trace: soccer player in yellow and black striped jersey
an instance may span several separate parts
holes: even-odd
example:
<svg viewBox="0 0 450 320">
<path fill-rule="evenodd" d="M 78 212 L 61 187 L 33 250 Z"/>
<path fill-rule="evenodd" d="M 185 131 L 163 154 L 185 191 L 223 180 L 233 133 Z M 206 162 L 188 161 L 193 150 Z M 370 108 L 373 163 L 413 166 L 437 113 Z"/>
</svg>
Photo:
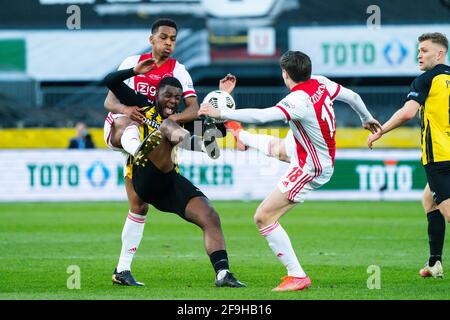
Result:
<svg viewBox="0 0 450 320">
<path fill-rule="evenodd" d="M 204 143 L 206 132 L 203 134 L 203 138 L 193 135 L 188 131 L 169 118 L 169 116 L 176 113 L 182 96 L 182 86 L 179 80 L 173 77 L 164 77 L 159 83 L 157 90 L 157 98 L 155 104 L 148 101 L 147 97 L 136 92 L 123 83 L 124 80 L 134 76 L 140 72 L 143 62 L 133 68 L 113 72 L 106 76 L 104 82 L 108 87 L 124 105 L 140 107 L 145 116 L 145 123 L 141 129 L 141 134 L 148 134 L 142 143 L 147 150 L 138 160 L 130 164 L 133 170 L 129 172 L 135 192 L 140 199 L 161 211 L 175 213 L 185 220 L 195 224 L 202 229 L 205 249 L 216 273 L 215 285 L 219 287 L 245 287 L 245 285 L 235 278 L 229 270 L 228 256 L 219 216 L 205 195 L 187 179 L 177 172 L 172 153 L 174 147 L 178 145 L 191 150 L 208 152 L 208 146 L 199 147 Z M 111 280 L 116 284 L 134 286 L 143 286 L 131 274 L 131 270 L 118 271 L 116 267 Z M 129 219 L 138 224 L 145 224 L 145 219 L 129 215 Z M 153 139 L 158 132 L 159 139 Z M 139 235 L 142 237 L 142 227 Z"/>
<path fill-rule="evenodd" d="M 426 33 L 419 37 L 418 59 L 420 71 L 426 71 L 414 80 L 403 107 L 396 112 L 382 127 L 382 132 L 369 135 L 368 142 L 369 147 L 384 134 L 398 127 L 415 116 L 418 110 L 420 114 L 421 132 L 422 160 L 426 173 L 428 182 L 424 190 L 422 198 L 422 204 L 428 220 L 428 231 L 430 250 L 430 257 L 424 268 L 418 273 L 423 277 L 443 278 L 442 256 L 445 234 L 446 220 L 450 223 L 450 66 L 445 64 L 445 60 L 448 50 L 448 40 L 444 34 L 438 33 Z"/>
</svg>

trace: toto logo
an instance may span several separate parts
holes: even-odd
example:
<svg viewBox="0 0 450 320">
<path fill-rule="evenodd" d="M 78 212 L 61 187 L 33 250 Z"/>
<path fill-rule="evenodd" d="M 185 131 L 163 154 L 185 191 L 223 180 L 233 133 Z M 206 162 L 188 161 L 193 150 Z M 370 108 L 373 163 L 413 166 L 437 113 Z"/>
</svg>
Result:
<svg viewBox="0 0 450 320">
<path fill-rule="evenodd" d="M 391 65 L 400 65 L 404 60 L 408 54 L 408 49 L 398 40 L 393 40 L 389 42 L 388 42 L 383 51 L 386 61 Z"/>
<path fill-rule="evenodd" d="M 99 161 L 96 161 L 91 165 L 87 171 L 87 177 L 90 184 L 94 187 L 103 187 L 106 183 L 108 180 L 110 176 L 110 172 L 103 162 Z"/>
</svg>

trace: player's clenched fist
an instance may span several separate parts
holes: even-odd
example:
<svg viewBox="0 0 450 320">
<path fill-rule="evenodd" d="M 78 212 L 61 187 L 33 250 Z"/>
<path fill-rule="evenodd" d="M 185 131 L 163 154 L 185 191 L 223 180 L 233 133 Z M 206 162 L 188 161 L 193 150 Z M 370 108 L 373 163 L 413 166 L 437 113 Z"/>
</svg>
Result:
<svg viewBox="0 0 450 320">
<path fill-rule="evenodd" d="M 202 103 L 198 112 L 199 117 L 200 116 L 205 115 L 203 116 L 208 116 L 212 118 L 220 118 L 220 114 L 221 116 L 220 109 L 216 108 L 209 103 Z"/>
</svg>

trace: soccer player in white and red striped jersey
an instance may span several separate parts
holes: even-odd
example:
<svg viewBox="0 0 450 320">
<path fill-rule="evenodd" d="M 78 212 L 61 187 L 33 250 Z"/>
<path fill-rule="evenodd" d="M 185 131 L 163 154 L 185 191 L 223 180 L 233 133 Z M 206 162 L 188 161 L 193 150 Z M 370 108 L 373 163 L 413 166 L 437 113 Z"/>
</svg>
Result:
<svg viewBox="0 0 450 320">
<path fill-rule="evenodd" d="M 283 80 L 291 92 L 274 107 L 263 109 L 224 110 L 217 109 L 208 104 L 202 104 L 198 114 L 228 120 L 233 120 L 250 123 L 261 123 L 284 120 L 289 124 L 294 139 L 285 142 L 294 144 L 291 148 L 296 151 L 291 156 L 289 168 L 281 178 L 277 186 L 260 205 L 255 214 L 254 219 L 261 233 L 265 237 L 274 253 L 287 270 L 287 276 L 283 277 L 281 283 L 272 291 L 293 291 L 305 289 L 311 285 L 311 281 L 301 266 L 294 251 L 288 235 L 278 221 L 285 214 L 298 203 L 304 201 L 304 197 L 308 192 L 320 187 L 330 180 L 333 173 L 336 147 L 335 140 L 335 119 L 330 92 L 328 90 L 326 84 L 311 78 L 311 59 L 305 54 L 298 51 L 287 51 L 280 59 Z"/>
<path fill-rule="evenodd" d="M 225 122 L 225 127 L 232 133 L 236 140 L 238 150 L 245 151 L 250 147 L 258 150 L 268 156 L 273 157 L 285 162 L 290 162 L 290 158 L 295 150 L 291 147 L 295 147 L 294 137 L 291 129 L 284 139 L 269 135 L 252 133 L 243 129 L 242 125 L 238 122 L 230 120 Z M 364 102 L 358 94 L 352 90 L 345 87 L 323 76 L 316 75 L 312 75 L 311 78 L 316 80 L 321 83 L 325 84 L 330 95 L 331 101 L 337 100 L 348 104 L 357 114 L 360 118 L 363 128 L 369 130 L 372 134 L 381 130 L 381 125 L 371 114 L 368 110 Z M 234 87 L 229 89 L 234 90 Z"/>
</svg>

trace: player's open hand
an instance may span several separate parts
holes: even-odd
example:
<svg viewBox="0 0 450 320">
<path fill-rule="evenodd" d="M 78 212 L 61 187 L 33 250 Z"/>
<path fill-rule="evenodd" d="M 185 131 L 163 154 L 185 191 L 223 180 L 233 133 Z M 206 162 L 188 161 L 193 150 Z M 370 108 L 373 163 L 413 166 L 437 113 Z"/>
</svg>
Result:
<svg viewBox="0 0 450 320">
<path fill-rule="evenodd" d="M 225 91 L 231 94 L 235 87 L 236 86 L 237 78 L 233 75 L 229 73 L 226 76 L 219 81 L 219 90 Z"/>
<path fill-rule="evenodd" d="M 144 109 L 136 106 L 128 106 L 123 109 L 123 114 L 124 114 L 132 120 L 135 121 L 140 124 L 144 124 L 145 119 L 146 119 L 144 115 L 140 112 Z"/>
<path fill-rule="evenodd" d="M 155 60 L 151 58 L 149 58 L 138 63 L 133 69 L 136 74 L 145 74 L 151 71 L 155 66 Z"/>
<path fill-rule="evenodd" d="M 377 133 L 382 131 L 382 127 L 380 123 L 375 119 L 372 119 L 368 121 L 363 123 L 363 128 L 368 130 L 373 134 Z"/>
<path fill-rule="evenodd" d="M 198 112 L 198 115 L 201 116 L 208 116 L 212 118 L 220 118 L 221 112 L 220 114 L 220 110 L 216 108 L 212 105 L 209 103 L 202 103 Z"/>
<path fill-rule="evenodd" d="M 381 129 L 379 132 L 373 133 L 368 136 L 367 144 L 370 149 L 372 149 L 373 145 L 374 142 L 381 138 L 382 134 L 382 133 Z"/>
</svg>

